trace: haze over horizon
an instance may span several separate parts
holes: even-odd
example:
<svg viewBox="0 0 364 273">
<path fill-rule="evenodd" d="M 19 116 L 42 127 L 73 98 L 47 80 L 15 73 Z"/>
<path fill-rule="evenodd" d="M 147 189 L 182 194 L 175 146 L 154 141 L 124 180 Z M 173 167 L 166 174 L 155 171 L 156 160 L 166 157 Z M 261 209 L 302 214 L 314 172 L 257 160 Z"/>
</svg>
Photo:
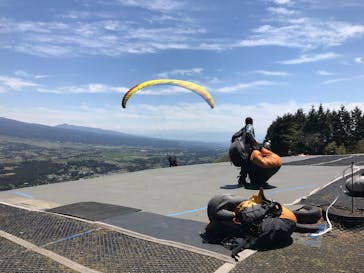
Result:
<svg viewBox="0 0 364 273">
<path fill-rule="evenodd" d="M 268 127 L 276 117 L 301 108 L 307 111 L 314 105 L 334 110 L 343 105 L 349 110 L 357 106 L 364 110 L 364 94 L 362 89 L 364 78 L 364 2 L 359 0 L 277 0 L 225 1 L 132 0 L 91 1 L 87 0 L 47 1 L 34 0 L 22 1 L 0 0 L 0 116 L 17 120 L 48 125 L 68 124 L 98 128 L 145 136 L 223 142 L 230 140 L 231 134 L 240 129 L 246 116 L 254 117 L 257 140 L 263 140 Z M 148 88 L 134 95 L 129 101 L 126 109 L 121 109 L 121 99 L 126 91 L 139 82 L 154 78 L 174 78 L 196 82 L 209 90 L 214 98 L 216 106 L 213 110 L 197 95 L 180 88 L 167 86 Z"/>
</svg>

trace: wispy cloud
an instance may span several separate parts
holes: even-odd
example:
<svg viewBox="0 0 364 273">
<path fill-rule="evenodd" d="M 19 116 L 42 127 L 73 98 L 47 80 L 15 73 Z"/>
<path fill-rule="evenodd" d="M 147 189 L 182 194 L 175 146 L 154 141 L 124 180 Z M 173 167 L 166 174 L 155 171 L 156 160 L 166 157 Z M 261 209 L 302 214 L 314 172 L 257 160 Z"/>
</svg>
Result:
<svg viewBox="0 0 364 273">
<path fill-rule="evenodd" d="M 295 1 L 295 3 L 293 4 L 300 5 L 301 5 L 310 9 L 325 10 L 335 7 L 340 9 L 345 8 L 360 8 L 364 7 L 364 3 L 362 1 L 358 0 L 348 0 L 344 1 L 340 0 L 320 1 L 314 0 L 298 0 L 300 1 Z"/>
<path fill-rule="evenodd" d="M 354 59 L 355 63 L 362 64 L 364 63 L 363 59 L 361 58 L 363 57 L 357 57 Z"/>
<path fill-rule="evenodd" d="M 43 84 L 28 81 L 23 78 L 17 77 L 12 77 L 0 75 L 0 86 L 3 94 L 6 90 L 8 88 L 19 91 L 23 90 L 30 87 L 33 88 L 30 90 L 43 93 L 66 94 L 77 94 L 86 93 L 90 94 L 103 93 L 110 93 L 115 92 L 120 93 L 127 92 L 128 88 L 116 86 L 112 86 L 104 84 L 98 83 L 92 83 L 80 85 L 75 85 L 56 87 L 47 86 Z M 15 74 L 21 75 L 27 78 L 37 78 L 32 75 L 22 71 Z M 38 77 L 38 79 L 42 79 L 44 77 Z"/>
<path fill-rule="evenodd" d="M 12 89 L 19 90 L 26 87 L 39 87 L 40 85 L 36 83 L 28 81 L 26 81 L 20 78 L 5 76 L 1 76 L 0 74 L 0 84 L 4 86 L 8 87 Z"/>
<path fill-rule="evenodd" d="M 44 56 L 95 55 L 99 55 L 116 56 L 124 54 L 138 54 L 153 53 L 164 50 L 173 49 L 200 49 L 200 43 L 209 41 L 198 37 L 207 31 L 191 22 L 181 24 L 177 21 L 170 25 L 163 25 L 157 24 L 149 26 L 142 26 L 132 21 L 95 19 L 91 21 L 70 20 L 62 22 L 50 22 L 16 21 L 8 19 L 0 18 L 0 38 L 4 37 L 0 47 L 32 55 Z M 11 33 L 12 39 L 8 38 Z"/>
<path fill-rule="evenodd" d="M 360 75 L 356 76 L 343 78 L 338 78 L 325 81 L 320 84 L 324 84 L 323 85 L 333 84 L 346 81 L 351 81 L 362 80 L 364 79 L 364 75 Z"/>
<path fill-rule="evenodd" d="M 332 76 L 338 74 L 336 73 L 329 72 L 325 70 L 320 70 L 315 73 L 322 76 Z"/>
<path fill-rule="evenodd" d="M 326 53 L 313 55 L 302 55 L 295 59 L 290 60 L 286 60 L 280 61 L 277 63 L 288 65 L 295 64 L 310 63 L 315 62 L 332 59 L 339 57 L 338 55 L 332 52 L 330 52 Z"/>
<path fill-rule="evenodd" d="M 184 3 L 180 1 L 174 0 L 118 0 L 117 2 L 124 6 L 136 7 L 141 8 L 163 12 L 168 11 L 179 9 L 184 5 Z"/>
<path fill-rule="evenodd" d="M 292 3 L 291 2 L 291 0 L 271 0 L 272 2 L 279 5 L 284 5 Z"/>
<path fill-rule="evenodd" d="M 292 74 L 286 72 L 280 71 L 274 71 L 260 70 L 257 70 L 253 71 L 253 73 L 269 76 L 278 76 L 282 77 L 291 76 Z"/>
<path fill-rule="evenodd" d="M 241 47 L 274 46 L 294 48 L 308 50 L 338 46 L 350 39 L 364 36 L 364 25 L 332 20 L 323 21 L 319 19 L 306 17 L 299 17 L 301 13 L 291 8 L 295 6 L 293 1 L 283 0 L 272 1 L 277 5 L 266 8 L 271 16 L 264 16 L 264 24 L 252 29 L 249 35 L 239 39 L 226 33 L 218 34 L 212 26 L 205 21 L 205 17 L 195 17 L 197 13 L 186 12 L 193 5 L 185 1 L 171 0 L 116 0 L 107 5 L 109 13 L 102 11 L 103 5 L 98 2 L 101 8 L 99 12 L 81 11 L 68 11 L 63 14 L 57 14 L 52 21 L 28 20 L 19 20 L 4 18 L 0 18 L 0 47 L 13 51 L 44 57 L 51 56 L 61 57 L 66 56 L 95 55 L 118 56 L 128 54 L 150 54 L 168 50 L 193 50 L 216 51 L 220 52 Z M 118 15 L 110 10 L 111 5 L 116 8 L 132 7 L 134 16 Z"/>
<path fill-rule="evenodd" d="M 277 84 L 277 83 L 270 81 L 260 80 L 262 81 L 257 81 L 246 83 L 242 83 L 230 86 L 228 86 L 216 89 L 215 88 L 216 92 L 225 93 L 231 93 L 241 91 L 252 88 L 266 86 L 272 86 Z"/>
<path fill-rule="evenodd" d="M 169 87 L 163 86 L 156 86 L 152 87 L 143 89 L 143 91 L 138 93 L 138 95 L 149 95 L 153 96 L 155 95 L 159 96 L 161 95 L 165 96 L 185 93 L 191 92 L 190 91 L 184 88 L 176 86 L 167 86 Z"/>
<path fill-rule="evenodd" d="M 321 84 L 325 85 L 334 84 L 340 82 L 352 80 L 352 78 L 335 78 L 337 79 L 333 79 L 322 82 Z"/>
<path fill-rule="evenodd" d="M 274 14 L 279 15 L 284 15 L 284 16 L 296 14 L 296 11 L 288 9 L 284 7 L 270 7 L 266 9 L 268 10 L 268 11 Z"/>
<path fill-rule="evenodd" d="M 189 69 L 175 69 L 171 71 L 163 72 L 159 73 L 157 76 L 162 78 L 163 77 L 168 78 L 166 77 L 175 76 L 190 76 L 198 74 L 200 74 L 205 70 L 202 68 L 193 68 Z"/>
<path fill-rule="evenodd" d="M 117 92 L 118 93 L 126 92 L 129 88 L 121 87 L 116 87 L 108 85 L 97 83 L 89 83 L 91 84 L 69 86 L 50 88 L 51 87 L 44 88 L 46 87 L 37 88 L 36 91 L 44 93 L 65 94 L 79 94 L 86 93 L 90 94 L 103 93 Z"/>
<path fill-rule="evenodd" d="M 274 17 L 270 19 L 273 23 L 264 25 L 252 30 L 252 35 L 246 39 L 240 41 L 234 46 L 241 47 L 270 46 L 276 46 L 294 48 L 298 48 L 304 50 L 309 50 L 337 46 L 341 45 L 349 39 L 364 36 L 364 25 L 354 24 L 334 20 L 322 21 L 318 19 L 305 17 L 289 18 L 278 18 Z"/>
<path fill-rule="evenodd" d="M 19 77 L 27 78 L 32 79 L 40 79 L 49 77 L 49 75 L 35 75 L 22 70 L 18 70 L 14 72 L 15 75 Z"/>
</svg>

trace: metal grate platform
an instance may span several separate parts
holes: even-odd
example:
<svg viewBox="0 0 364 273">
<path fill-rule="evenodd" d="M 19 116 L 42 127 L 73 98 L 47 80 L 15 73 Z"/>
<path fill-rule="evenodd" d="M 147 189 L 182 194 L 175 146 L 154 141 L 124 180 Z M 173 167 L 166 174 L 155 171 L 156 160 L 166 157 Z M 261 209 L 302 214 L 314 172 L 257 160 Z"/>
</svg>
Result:
<svg viewBox="0 0 364 273">
<path fill-rule="evenodd" d="M 40 212 L 29 211 L 0 204 L 0 229 L 67 258 L 87 267 L 103 272 L 213 272 L 225 263 L 222 260 L 183 249 L 137 238 L 91 224 L 61 216 Z M 9 260 L 8 264 L 14 271 L 0 271 L 1 272 L 43 272 L 43 261 L 37 261 L 33 263 L 37 270 L 28 269 L 21 271 L 16 271 L 17 262 Z M 1 249 L 0 259 L 6 259 L 5 249 Z M 39 256 L 31 253 L 30 257 L 24 257 L 24 259 L 35 259 Z M 56 268 L 54 272 L 65 272 Z"/>
<path fill-rule="evenodd" d="M 136 272 L 140 273 L 145 272 L 213 272 L 223 264 L 224 262 L 214 258 L 190 252 L 186 250 L 180 249 L 143 240 L 119 233 L 106 230 L 99 230 L 81 237 L 48 246 L 46 248 L 61 255 L 69 258 L 79 263 L 96 270 L 103 272 Z"/>
<path fill-rule="evenodd" d="M 0 237 L 0 272 L 7 273 L 34 273 L 38 272 L 57 273 L 72 273 L 76 272 L 54 261 L 35 252 L 29 251 L 22 247 L 12 242 Z"/>
<path fill-rule="evenodd" d="M 56 215 L 49 214 L 41 212 L 37 212 L 25 210 L 0 204 L 0 229 L 6 232 L 37 245 L 40 246 L 48 243 L 79 234 L 95 229 L 95 225 L 90 224 L 75 220 Z"/>
</svg>

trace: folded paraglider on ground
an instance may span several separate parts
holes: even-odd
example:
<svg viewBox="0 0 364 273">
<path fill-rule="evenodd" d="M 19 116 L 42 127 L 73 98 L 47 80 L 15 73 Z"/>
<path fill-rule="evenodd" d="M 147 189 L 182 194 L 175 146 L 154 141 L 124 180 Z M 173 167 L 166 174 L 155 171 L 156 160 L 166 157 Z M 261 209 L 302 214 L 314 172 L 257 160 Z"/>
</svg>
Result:
<svg viewBox="0 0 364 273">
<path fill-rule="evenodd" d="M 209 201 L 207 209 L 208 218 L 210 220 L 201 236 L 204 243 L 221 244 L 232 251 L 231 256 L 236 259 L 238 257 L 238 253 L 244 249 L 250 249 L 261 250 L 272 249 L 287 246 L 292 242 L 291 234 L 300 226 L 302 232 L 311 232 L 316 231 L 318 227 L 305 228 L 301 223 L 315 223 L 321 218 L 322 214 L 321 209 L 308 207 L 296 211 L 292 211 L 278 202 L 267 199 L 264 195 L 263 189 L 260 189 L 258 193 L 247 199 L 237 195 L 229 194 L 216 195 Z"/>
</svg>

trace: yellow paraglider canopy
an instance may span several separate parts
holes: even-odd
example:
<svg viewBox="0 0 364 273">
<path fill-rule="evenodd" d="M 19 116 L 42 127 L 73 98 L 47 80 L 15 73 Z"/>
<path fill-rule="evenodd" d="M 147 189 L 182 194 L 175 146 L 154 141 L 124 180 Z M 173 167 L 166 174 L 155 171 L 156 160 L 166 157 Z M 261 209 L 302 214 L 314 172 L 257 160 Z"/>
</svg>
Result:
<svg viewBox="0 0 364 273">
<path fill-rule="evenodd" d="M 122 107 L 126 109 L 126 104 L 127 102 L 133 94 L 142 89 L 149 86 L 158 85 L 174 85 L 182 87 L 190 90 L 201 96 L 210 106 L 212 108 L 214 108 L 215 104 L 213 99 L 210 93 L 205 89 L 201 86 L 191 82 L 182 80 L 170 79 L 156 79 L 154 80 L 150 80 L 142 82 L 136 85 L 126 92 L 122 100 Z"/>
</svg>

